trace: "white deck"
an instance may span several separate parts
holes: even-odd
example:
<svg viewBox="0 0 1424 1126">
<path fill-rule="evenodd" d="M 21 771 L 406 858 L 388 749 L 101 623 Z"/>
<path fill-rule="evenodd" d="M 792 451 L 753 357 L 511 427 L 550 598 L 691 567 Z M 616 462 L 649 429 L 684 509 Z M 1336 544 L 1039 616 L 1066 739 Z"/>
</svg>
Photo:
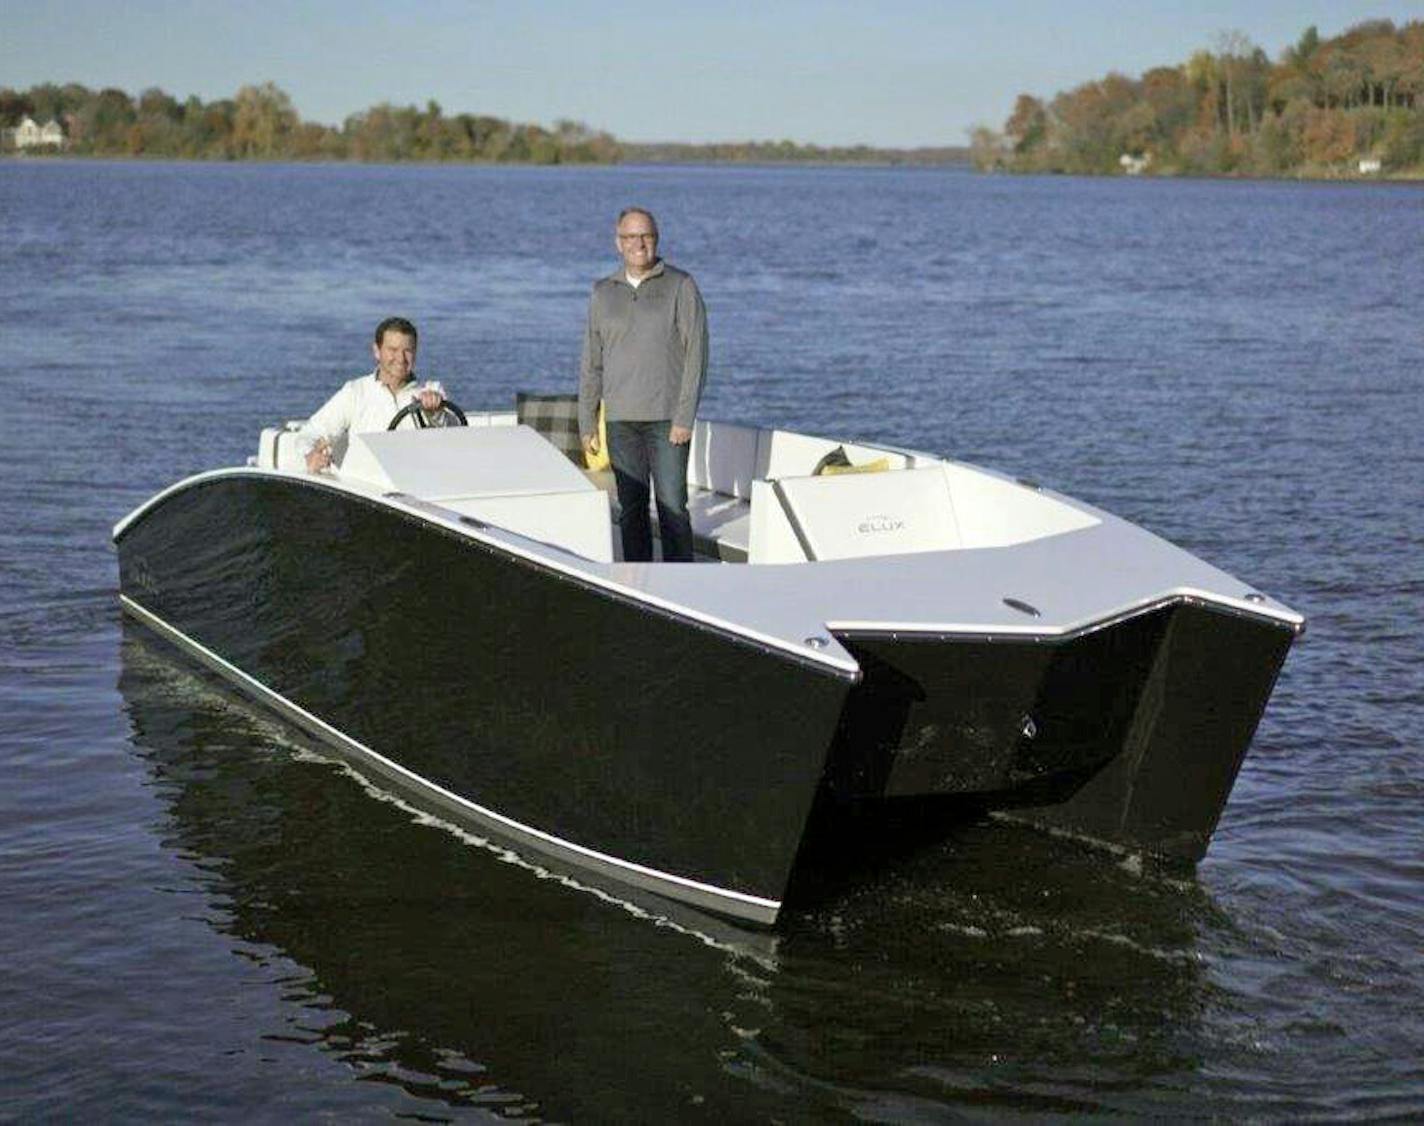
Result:
<svg viewBox="0 0 1424 1126">
<path fill-rule="evenodd" d="M 402 430 L 353 435 L 339 473 L 341 479 L 413 496 L 463 515 L 575 552 L 595 562 L 613 561 L 610 514 L 607 497 L 588 477 L 532 430 L 523 426 Z"/>
<path fill-rule="evenodd" d="M 471 415 L 472 428 L 356 436 L 341 472 L 318 475 L 261 467 L 230 472 L 295 472 L 314 484 L 367 495 L 596 585 L 847 672 L 858 666 L 830 634 L 843 629 L 943 634 L 1051 637 L 1072 634 L 1183 597 L 1300 629 L 1302 616 L 1158 537 L 1080 502 L 978 468 L 910 451 L 843 444 L 854 465 L 887 460 L 885 472 L 814 477 L 811 473 L 821 456 L 841 443 L 780 431 L 698 422 L 688 472 L 695 532 L 707 559 L 750 559 L 749 565 L 700 566 L 624 563 L 614 557 L 609 498 L 560 452 L 505 414 Z M 262 454 L 280 464 L 281 437 L 266 434 Z"/>
</svg>

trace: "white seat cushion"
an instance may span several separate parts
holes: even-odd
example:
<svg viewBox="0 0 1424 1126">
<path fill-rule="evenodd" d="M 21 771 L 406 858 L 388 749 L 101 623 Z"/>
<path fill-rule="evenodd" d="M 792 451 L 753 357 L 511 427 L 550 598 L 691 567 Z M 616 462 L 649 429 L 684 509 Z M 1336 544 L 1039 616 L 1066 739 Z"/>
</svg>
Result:
<svg viewBox="0 0 1424 1126">
<path fill-rule="evenodd" d="M 705 554 L 714 555 L 728 562 L 745 562 L 748 553 L 750 534 L 750 507 L 747 501 L 696 488 L 689 490 L 689 514 L 699 549 Z"/>
<path fill-rule="evenodd" d="M 776 484 L 793 528 L 812 560 L 830 560 L 953 549 L 962 546 L 948 484 L 942 465 L 899 472 L 858 474 L 783 479 Z"/>
<path fill-rule="evenodd" d="M 735 424 L 699 420 L 695 423 L 689 461 L 689 484 L 745 500 L 750 497 L 752 479 L 755 473 L 761 431 Z"/>
</svg>

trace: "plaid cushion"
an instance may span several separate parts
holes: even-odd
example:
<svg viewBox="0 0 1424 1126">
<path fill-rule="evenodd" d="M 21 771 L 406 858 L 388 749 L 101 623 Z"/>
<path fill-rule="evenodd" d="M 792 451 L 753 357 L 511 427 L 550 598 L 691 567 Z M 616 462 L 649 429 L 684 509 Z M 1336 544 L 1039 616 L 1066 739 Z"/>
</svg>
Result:
<svg viewBox="0 0 1424 1126">
<path fill-rule="evenodd" d="M 568 456 L 571 461 L 583 468 L 584 460 L 578 422 L 578 399 L 576 394 L 542 394 L 518 392 L 516 396 L 516 413 L 518 423 L 531 427 Z"/>
</svg>

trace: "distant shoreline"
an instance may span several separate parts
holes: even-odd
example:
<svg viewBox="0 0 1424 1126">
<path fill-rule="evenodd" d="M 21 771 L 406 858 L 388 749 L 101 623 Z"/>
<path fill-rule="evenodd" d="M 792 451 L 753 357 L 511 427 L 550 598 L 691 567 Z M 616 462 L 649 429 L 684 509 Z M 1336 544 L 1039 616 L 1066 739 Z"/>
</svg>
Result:
<svg viewBox="0 0 1424 1126">
<path fill-rule="evenodd" d="M 963 157 L 939 159 L 797 159 L 692 157 L 675 159 L 629 158 L 604 162 L 548 162 L 530 161 L 409 159 L 399 160 L 358 160 L 346 158 L 250 157 L 233 159 L 173 156 L 161 154 L 0 153 L 0 162 L 31 163 L 101 163 L 178 164 L 216 166 L 262 165 L 349 167 L 449 167 L 575 169 L 638 167 L 856 168 L 951 168 L 973 170 L 973 163 L 967 152 Z"/>
<path fill-rule="evenodd" d="M 561 118 L 548 126 L 465 112 L 449 114 L 433 99 L 423 106 L 382 103 L 352 114 L 337 126 L 302 120 L 287 93 L 271 82 L 241 87 L 234 96 L 205 103 L 194 95 L 182 101 L 157 88 L 146 88 L 136 98 L 115 87 L 95 91 L 81 84 L 49 82 L 21 91 L 0 86 L 0 152 L 102 158 L 156 158 L 199 161 L 284 161 L 308 163 L 376 163 L 499 164 L 541 166 L 643 163 L 940 165 L 969 163 L 968 145 L 875 146 L 867 144 L 821 145 L 782 140 L 739 140 L 703 143 L 626 141 L 581 122 Z"/>
<path fill-rule="evenodd" d="M 1387 172 L 1369 173 L 1317 169 L 1274 173 L 1247 172 L 1177 171 L 1159 171 L 1131 176 L 1118 172 L 1064 171 L 1045 169 L 981 168 L 970 163 L 976 174 L 994 177 L 1005 176 L 1040 179 L 1078 179 L 1140 181 L 1144 182 L 1161 181 L 1289 182 L 1312 183 L 1424 183 L 1424 168 L 1393 170 Z"/>
<path fill-rule="evenodd" d="M 972 159 L 900 160 L 730 159 L 726 158 L 634 159 L 595 163 L 545 163 L 530 161 L 456 160 L 367 160 L 276 157 L 268 158 L 219 159 L 152 155 L 29 153 L 0 153 L 0 163 L 178 164 L 199 166 L 388 167 L 511 169 L 588 169 L 705 167 L 763 169 L 890 169 L 957 170 L 982 176 L 1045 179 L 1092 179 L 1097 180 L 1274 182 L 1380 184 L 1424 184 L 1424 168 L 1365 174 L 1336 170 L 1316 170 L 1274 174 L 1179 171 L 1160 171 L 1132 176 L 1120 173 L 976 167 Z"/>
</svg>

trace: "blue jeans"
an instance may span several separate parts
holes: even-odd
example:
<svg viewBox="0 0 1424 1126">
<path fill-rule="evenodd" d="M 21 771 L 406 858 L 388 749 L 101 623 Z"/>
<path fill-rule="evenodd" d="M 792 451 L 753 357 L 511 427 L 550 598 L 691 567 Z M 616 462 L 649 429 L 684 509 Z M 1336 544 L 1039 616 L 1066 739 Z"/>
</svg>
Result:
<svg viewBox="0 0 1424 1126">
<path fill-rule="evenodd" d="M 621 509 L 620 526 L 624 560 L 636 562 L 652 561 L 649 479 L 657 507 L 663 561 L 668 562 L 693 562 L 693 546 L 691 524 L 687 507 L 687 470 L 691 443 L 675 445 L 669 441 L 670 420 L 644 421 L 611 421 L 606 421 L 606 437 Z"/>
</svg>

